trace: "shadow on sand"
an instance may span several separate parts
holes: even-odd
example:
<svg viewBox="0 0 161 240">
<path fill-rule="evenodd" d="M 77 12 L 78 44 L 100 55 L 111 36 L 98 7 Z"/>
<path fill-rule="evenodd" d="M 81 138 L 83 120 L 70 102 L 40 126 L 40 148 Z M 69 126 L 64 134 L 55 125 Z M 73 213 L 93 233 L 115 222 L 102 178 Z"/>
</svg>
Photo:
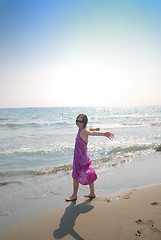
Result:
<svg viewBox="0 0 161 240">
<path fill-rule="evenodd" d="M 60 221 L 59 228 L 54 231 L 53 233 L 53 237 L 56 239 L 61 239 L 67 235 L 71 235 L 74 239 L 79 240 L 84 240 L 74 229 L 75 224 L 76 220 L 80 214 L 82 214 L 86 213 L 90 211 L 95 207 L 91 205 L 90 204 L 92 200 L 93 199 L 89 199 L 84 202 L 80 204 L 76 205 L 76 201 L 72 201 L 71 203 L 66 209 Z"/>
</svg>

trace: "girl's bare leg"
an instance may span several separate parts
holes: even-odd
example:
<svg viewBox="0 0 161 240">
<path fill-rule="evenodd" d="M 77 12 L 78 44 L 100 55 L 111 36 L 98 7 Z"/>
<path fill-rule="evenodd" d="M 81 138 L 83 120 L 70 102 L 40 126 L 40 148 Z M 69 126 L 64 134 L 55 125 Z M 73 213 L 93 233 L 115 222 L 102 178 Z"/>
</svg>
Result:
<svg viewBox="0 0 161 240">
<path fill-rule="evenodd" d="M 77 200 L 77 194 L 79 186 L 79 182 L 74 178 L 73 179 L 73 194 L 69 197 L 65 198 L 66 201 L 72 201 Z"/>
<path fill-rule="evenodd" d="M 93 183 L 89 185 L 90 189 L 90 194 L 88 195 L 84 195 L 84 197 L 95 198 L 96 196 L 94 192 L 94 183 Z"/>
</svg>

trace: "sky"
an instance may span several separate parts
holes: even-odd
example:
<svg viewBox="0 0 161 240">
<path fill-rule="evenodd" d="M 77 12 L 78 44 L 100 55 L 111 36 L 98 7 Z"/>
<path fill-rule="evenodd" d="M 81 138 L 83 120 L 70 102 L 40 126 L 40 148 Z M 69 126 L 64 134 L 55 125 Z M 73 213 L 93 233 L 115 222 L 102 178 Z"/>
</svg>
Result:
<svg viewBox="0 0 161 240">
<path fill-rule="evenodd" d="M 94 106 L 111 107 L 161 105 L 161 0 L 125 0 L 0 0 L 0 108 L 27 107 L 48 107 L 71 106 Z"/>
</svg>

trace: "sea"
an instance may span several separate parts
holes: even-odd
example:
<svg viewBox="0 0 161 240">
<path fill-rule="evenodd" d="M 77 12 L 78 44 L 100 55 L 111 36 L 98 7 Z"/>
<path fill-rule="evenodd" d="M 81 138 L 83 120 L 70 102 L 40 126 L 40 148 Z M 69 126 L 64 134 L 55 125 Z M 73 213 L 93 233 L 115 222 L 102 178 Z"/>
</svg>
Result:
<svg viewBox="0 0 161 240">
<path fill-rule="evenodd" d="M 99 127 L 101 132 L 110 131 L 116 136 L 111 140 L 107 138 L 90 136 L 88 146 L 89 155 L 93 162 L 93 165 L 100 177 L 96 186 L 96 192 L 101 194 L 108 191 L 115 191 L 121 180 L 121 169 L 129 168 L 132 169 L 146 169 L 149 163 L 150 168 L 153 163 L 148 162 L 148 156 L 157 154 L 155 149 L 161 144 L 161 106 L 148 106 L 144 107 L 120 108 L 112 107 L 61 107 L 39 108 L 12 108 L 0 109 L 0 217 L 6 217 L 11 214 L 28 205 L 43 198 L 53 198 L 57 195 L 61 195 L 65 197 L 70 188 L 72 192 L 72 182 L 71 173 L 75 140 L 78 129 L 75 123 L 76 117 L 81 113 L 88 115 L 88 127 L 91 128 Z M 160 181 L 160 169 L 161 155 L 157 155 L 156 166 L 156 171 L 154 183 Z M 133 179 L 131 186 L 127 176 L 126 187 L 135 187 L 136 183 Z M 115 184 L 108 180 L 114 171 L 115 179 Z M 108 181 L 102 180 L 103 184 L 101 186 L 101 176 Z M 66 186 L 71 184 L 71 188 Z M 133 178 L 137 181 L 136 176 Z"/>
</svg>

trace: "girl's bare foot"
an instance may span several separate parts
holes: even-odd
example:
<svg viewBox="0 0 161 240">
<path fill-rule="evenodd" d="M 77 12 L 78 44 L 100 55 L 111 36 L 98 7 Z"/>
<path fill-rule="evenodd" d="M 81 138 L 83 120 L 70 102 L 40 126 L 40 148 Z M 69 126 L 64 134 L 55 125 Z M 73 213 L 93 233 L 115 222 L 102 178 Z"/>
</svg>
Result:
<svg viewBox="0 0 161 240">
<path fill-rule="evenodd" d="M 91 198 L 96 198 L 96 195 L 94 194 L 90 194 L 88 195 L 84 195 L 84 197 Z"/>
<path fill-rule="evenodd" d="M 73 201 L 77 200 L 77 196 L 71 195 L 73 196 L 65 198 L 65 201 Z"/>
</svg>

